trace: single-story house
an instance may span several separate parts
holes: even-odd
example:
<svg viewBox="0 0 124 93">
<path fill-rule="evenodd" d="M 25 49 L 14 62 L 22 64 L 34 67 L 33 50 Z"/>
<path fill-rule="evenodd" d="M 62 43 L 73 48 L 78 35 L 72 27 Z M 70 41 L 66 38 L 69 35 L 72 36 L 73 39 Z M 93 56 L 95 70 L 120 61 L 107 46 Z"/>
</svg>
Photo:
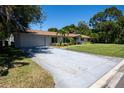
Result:
<svg viewBox="0 0 124 93">
<path fill-rule="evenodd" d="M 25 32 L 20 33 L 16 33 L 15 32 L 14 37 L 15 46 L 20 48 L 23 47 L 34 47 L 45 46 L 49 46 L 53 44 L 53 43 L 57 43 L 61 41 L 61 40 L 65 40 L 63 39 L 67 37 L 70 38 L 74 38 L 75 42 L 78 43 L 82 43 L 89 40 L 91 38 L 88 36 L 82 35 L 82 36 L 79 34 L 67 34 L 64 36 L 61 35 L 56 32 L 52 32 L 37 30 L 28 30 Z"/>
</svg>

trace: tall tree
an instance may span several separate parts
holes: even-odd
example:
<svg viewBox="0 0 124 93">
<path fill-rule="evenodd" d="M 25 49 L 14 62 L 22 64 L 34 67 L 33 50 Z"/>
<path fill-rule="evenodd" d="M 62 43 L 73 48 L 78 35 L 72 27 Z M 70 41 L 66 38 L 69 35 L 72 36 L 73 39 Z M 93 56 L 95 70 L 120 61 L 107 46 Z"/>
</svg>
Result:
<svg viewBox="0 0 124 93">
<path fill-rule="evenodd" d="M 48 31 L 51 32 L 58 32 L 58 29 L 56 28 L 49 28 Z"/>
<path fill-rule="evenodd" d="M 120 16 L 122 17 L 119 17 L 117 23 L 119 24 L 120 28 L 120 34 L 119 32 L 118 37 L 115 42 L 118 43 L 123 43 L 124 45 L 124 16 Z"/>
<path fill-rule="evenodd" d="M 39 23 L 41 24 L 43 22 L 44 16 L 42 12 L 42 10 L 41 6 L 16 6 L 13 5 L 13 6 L 6 5 L 6 6 L 1 5 L 0 8 L 0 32 L 1 30 L 0 34 L 0 38 L 1 40 L 4 39 L 6 35 L 6 38 L 10 35 L 9 34 L 13 33 L 14 32 L 18 32 L 25 31 L 25 30 L 30 28 L 29 25 L 30 23 L 34 24 Z M 3 35 L 4 33 L 5 35 Z M 4 36 L 4 38 L 2 37 Z"/>
<path fill-rule="evenodd" d="M 118 24 L 114 22 L 109 21 L 103 22 L 102 22 L 97 25 L 95 29 L 99 31 L 97 32 L 99 36 L 99 38 L 102 42 L 107 43 L 114 43 L 115 39 L 117 38 L 119 33 L 120 33 L 120 28 Z"/>
<path fill-rule="evenodd" d="M 42 21 L 44 17 L 42 11 L 41 6 L 0 6 L 0 11 L 1 9 L 0 14 L 0 20 L 1 18 L 0 22 L 1 24 L 5 24 L 5 29 L 6 27 L 5 32 L 6 30 L 8 31 L 9 29 L 10 33 L 12 31 L 26 31 L 24 30 L 29 28 L 29 23 L 42 23 Z M 10 30 L 11 29 L 13 30 Z"/>
<path fill-rule="evenodd" d="M 114 43 L 114 42 L 119 40 L 120 39 L 116 40 L 118 37 L 119 39 L 119 35 L 121 31 L 121 29 L 124 29 L 120 27 L 123 27 L 119 25 L 123 25 L 123 20 L 122 15 L 123 15 L 121 10 L 120 10 L 115 7 L 111 7 L 109 8 L 108 8 L 101 12 L 99 12 L 91 18 L 89 24 L 95 31 L 96 34 L 97 32 L 98 36 L 97 38 L 99 39 L 96 41 L 100 42 L 109 43 Z"/>
<path fill-rule="evenodd" d="M 109 8 L 108 8 L 101 12 L 99 12 L 92 17 L 89 22 L 89 25 L 93 27 L 95 27 L 98 23 L 108 21 L 117 21 L 117 19 L 123 15 L 121 10 L 120 10 L 115 7 L 111 7 Z"/>
<path fill-rule="evenodd" d="M 122 17 L 119 17 L 117 22 L 119 25 L 120 26 L 123 28 L 124 28 L 124 16 L 120 16 Z"/>
<path fill-rule="evenodd" d="M 117 21 L 117 19 L 123 15 L 121 10 L 120 10 L 115 7 L 112 7 L 105 9 L 105 12 L 104 10 L 106 21 Z"/>
<path fill-rule="evenodd" d="M 78 31 L 78 29 L 76 25 L 72 24 L 67 26 L 66 26 L 61 29 L 67 30 L 65 31 L 68 33 L 77 33 Z"/>
<path fill-rule="evenodd" d="M 59 41 L 60 45 L 60 47 L 63 42 L 63 36 L 64 38 L 66 34 L 66 30 L 64 29 L 60 29 L 57 33 L 57 35 L 60 35 Z"/>
<path fill-rule="evenodd" d="M 89 28 L 87 24 L 85 22 L 81 21 L 78 23 L 78 32 L 76 33 L 81 34 L 85 34 L 86 36 L 89 32 Z"/>
<path fill-rule="evenodd" d="M 105 13 L 103 12 L 99 12 L 96 14 L 91 18 L 90 19 L 89 24 L 91 27 L 95 27 L 98 23 L 103 22 L 106 20 L 105 17 Z"/>
</svg>

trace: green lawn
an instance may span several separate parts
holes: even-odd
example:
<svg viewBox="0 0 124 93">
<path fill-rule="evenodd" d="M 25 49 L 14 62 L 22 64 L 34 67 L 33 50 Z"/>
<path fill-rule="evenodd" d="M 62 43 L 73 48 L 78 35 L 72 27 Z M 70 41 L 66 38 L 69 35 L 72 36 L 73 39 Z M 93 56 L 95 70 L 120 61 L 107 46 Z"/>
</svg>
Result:
<svg viewBox="0 0 124 93">
<path fill-rule="evenodd" d="M 122 44 L 83 44 L 81 45 L 76 45 L 65 47 L 66 49 L 82 52 L 84 52 L 96 54 L 103 55 L 116 57 L 120 57 L 124 58 L 124 45 Z"/>
<path fill-rule="evenodd" d="M 31 59 L 31 58 L 26 57 L 24 53 L 21 51 L 17 49 L 13 48 L 7 48 L 6 51 L 0 54 L 0 64 L 1 62 L 0 67 L 1 67 L 5 66 L 9 64 L 8 74 L 7 74 L 4 76 L 0 76 L 0 87 L 10 88 L 13 87 L 28 88 L 26 87 L 31 88 L 40 88 L 44 87 L 45 88 L 54 87 L 54 82 L 52 77 L 49 73 L 34 62 Z"/>
</svg>

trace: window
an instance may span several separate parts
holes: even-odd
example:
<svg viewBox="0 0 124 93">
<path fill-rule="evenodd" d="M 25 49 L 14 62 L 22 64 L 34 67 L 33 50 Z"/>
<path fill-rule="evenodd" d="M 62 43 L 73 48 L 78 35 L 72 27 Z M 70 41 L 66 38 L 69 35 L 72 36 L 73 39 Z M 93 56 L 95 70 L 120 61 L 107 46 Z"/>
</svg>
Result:
<svg viewBox="0 0 124 93">
<path fill-rule="evenodd" d="M 81 38 L 81 41 L 84 41 L 84 38 Z"/>
<path fill-rule="evenodd" d="M 52 43 L 57 43 L 57 37 L 52 37 Z"/>
</svg>

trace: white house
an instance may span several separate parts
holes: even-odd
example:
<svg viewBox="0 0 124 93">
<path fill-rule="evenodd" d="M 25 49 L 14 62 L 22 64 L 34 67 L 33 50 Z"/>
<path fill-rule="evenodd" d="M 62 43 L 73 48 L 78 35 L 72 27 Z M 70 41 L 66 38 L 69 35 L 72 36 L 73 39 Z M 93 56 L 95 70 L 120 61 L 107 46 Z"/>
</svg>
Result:
<svg viewBox="0 0 124 93">
<path fill-rule="evenodd" d="M 53 43 L 57 43 L 61 40 L 62 40 L 67 37 L 70 38 L 74 38 L 76 42 L 77 43 L 81 43 L 85 41 L 88 41 L 90 37 L 82 35 L 84 36 L 79 35 L 81 34 L 68 34 L 67 36 L 67 33 L 64 37 L 56 32 L 52 32 L 37 30 L 28 30 L 28 31 L 21 33 L 15 33 L 14 36 L 15 46 L 20 48 L 25 47 L 34 47 L 45 46 L 49 46 L 53 44 Z"/>
</svg>

